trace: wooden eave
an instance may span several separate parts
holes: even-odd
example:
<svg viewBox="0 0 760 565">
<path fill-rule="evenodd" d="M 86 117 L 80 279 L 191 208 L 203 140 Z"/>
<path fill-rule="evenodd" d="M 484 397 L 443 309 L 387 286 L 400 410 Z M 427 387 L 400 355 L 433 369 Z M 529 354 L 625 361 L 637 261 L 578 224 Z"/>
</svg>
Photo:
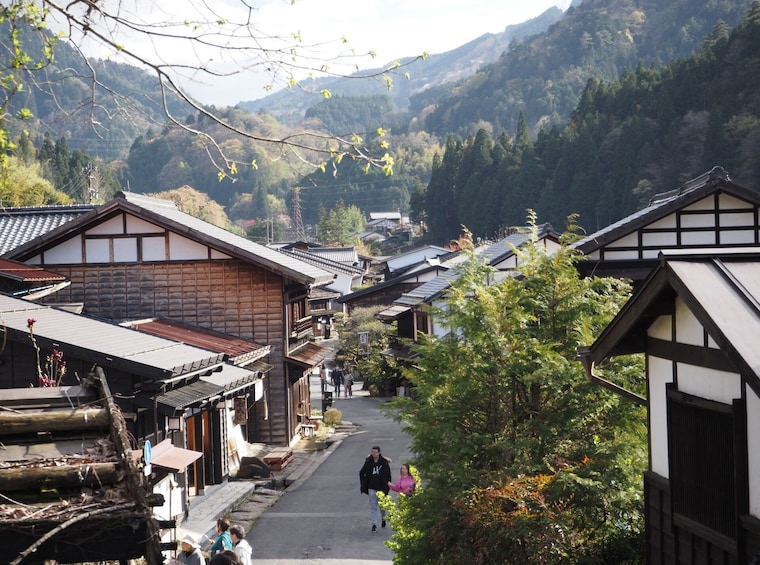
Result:
<svg viewBox="0 0 760 565">
<path fill-rule="evenodd" d="M 754 337 L 760 329 L 760 292 L 744 285 L 732 269 L 743 262 L 752 263 L 760 276 L 760 248 L 711 251 L 700 250 L 660 252 L 660 267 L 655 270 L 591 346 L 579 350 L 579 356 L 589 372 L 592 366 L 611 356 L 646 351 L 646 330 L 658 316 L 674 313 L 675 297 L 679 297 L 719 347 L 731 365 L 737 368 L 746 383 L 760 396 L 760 355 L 754 342 Z"/>
</svg>

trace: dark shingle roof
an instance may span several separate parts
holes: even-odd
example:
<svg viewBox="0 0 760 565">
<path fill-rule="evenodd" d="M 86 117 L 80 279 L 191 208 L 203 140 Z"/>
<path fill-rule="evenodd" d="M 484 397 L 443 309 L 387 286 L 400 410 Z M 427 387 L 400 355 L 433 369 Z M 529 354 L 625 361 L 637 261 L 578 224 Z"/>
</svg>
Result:
<svg viewBox="0 0 760 565">
<path fill-rule="evenodd" d="M 94 209 L 96 205 L 73 205 L 69 206 L 57 206 L 0 208 L 0 256 L 5 253 L 35 238 L 77 218 L 83 214 Z"/>
</svg>

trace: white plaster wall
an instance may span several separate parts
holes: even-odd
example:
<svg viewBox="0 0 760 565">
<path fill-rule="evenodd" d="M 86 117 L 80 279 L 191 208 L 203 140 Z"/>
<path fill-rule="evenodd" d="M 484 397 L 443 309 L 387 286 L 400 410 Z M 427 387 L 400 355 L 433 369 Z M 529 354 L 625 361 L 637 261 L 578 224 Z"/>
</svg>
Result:
<svg viewBox="0 0 760 565">
<path fill-rule="evenodd" d="M 209 256 L 208 247 L 200 244 L 174 233 L 169 232 L 169 260 L 173 261 L 182 260 L 206 260 Z"/>
<path fill-rule="evenodd" d="M 599 260 L 600 258 L 600 254 L 599 250 L 596 250 L 591 253 L 587 254 L 586 257 L 591 260 Z"/>
<path fill-rule="evenodd" d="M 333 290 L 342 294 L 347 294 L 351 292 L 351 286 L 354 279 L 352 275 L 347 274 L 343 273 L 338 273 L 337 276 L 331 284 L 326 287 L 327 288 Z"/>
<path fill-rule="evenodd" d="M 703 328 L 679 296 L 676 300 L 676 342 L 699 346 L 704 346 L 704 332 Z"/>
<path fill-rule="evenodd" d="M 676 218 L 675 214 L 671 214 L 667 216 L 648 225 L 647 228 L 656 229 L 676 229 Z"/>
<path fill-rule="evenodd" d="M 744 200 L 740 199 L 728 194 L 722 193 L 719 196 L 719 205 L 720 209 L 745 209 L 750 210 L 754 207 L 751 204 Z M 754 223 L 753 218 L 750 223 Z"/>
<path fill-rule="evenodd" d="M 667 428 L 666 384 L 672 382 L 672 362 L 665 359 L 648 356 L 647 362 L 649 389 L 648 395 L 649 415 L 649 425 L 651 456 L 650 466 L 652 471 L 665 478 L 669 477 L 668 441 Z"/>
<path fill-rule="evenodd" d="M 750 211 L 745 212 L 724 212 L 720 213 L 719 219 L 721 227 L 745 226 L 750 227 L 754 226 L 754 214 Z"/>
<path fill-rule="evenodd" d="M 164 229 L 154 224 L 140 218 L 130 215 L 126 216 L 127 233 L 132 234 L 159 233 L 165 233 Z"/>
<path fill-rule="evenodd" d="M 760 518 L 760 401 L 750 387 L 746 385 L 747 430 L 748 455 L 749 497 L 749 510 L 750 514 L 757 518 Z"/>
<path fill-rule="evenodd" d="M 86 231 L 87 235 L 95 234 L 99 235 L 108 234 L 113 234 L 120 235 L 124 233 L 123 217 L 120 215 L 114 217 L 94 226 Z"/>
<path fill-rule="evenodd" d="M 167 259 L 166 254 L 165 236 L 159 236 L 157 237 L 143 237 L 141 242 L 142 246 L 142 261 L 164 261 Z"/>
<path fill-rule="evenodd" d="M 741 396 L 741 379 L 739 374 L 711 369 L 683 363 L 678 363 L 677 367 L 678 373 L 678 390 L 705 399 L 728 404 Z"/>
<path fill-rule="evenodd" d="M 97 239 L 95 240 L 91 239 L 85 241 L 85 248 L 86 262 L 87 264 L 100 263 L 108 263 L 111 261 L 110 250 L 110 240 L 106 239 Z"/>
<path fill-rule="evenodd" d="M 177 485 L 177 481 L 174 473 L 170 473 L 165 477 L 153 485 L 152 493 L 163 494 L 165 500 L 164 505 L 154 508 L 153 512 L 157 519 L 162 520 L 169 520 L 185 512 L 182 506 L 182 489 Z"/>
<path fill-rule="evenodd" d="M 638 247 L 638 232 L 633 232 L 635 233 L 628 234 L 608 244 L 607 249 L 608 250 L 615 248 L 624 247 Z"/>
<path fill-rule="evenodd" d="M 750 229 L 748 230 L 726 231 L 720 231 L 720 240 L 722 245 L 733 244 L 754 244 L 754 230 Z"/>
<path fill-rule="evenodd" d="M 642 234 L 642 245 L 646 247 L 654 247 L 667 248 L 675 246 L 677 243 L 676 233 L 672 232 L 665 232 L 663 233 L 646 233 Z"/>
<path fill-rule="evenodd" d="M 681 228 L 711 227 L 715 227 L 715 216 L 712 214 L 702 214 L 698 215 L 681 215 Z"/>
<path fill-rule="evenodd" d="M 121 238 L 113 240 L 114 262 L 137 262 L 137 242 L 136 238 Z"/>
<path fill-rule="evenodd" d="M 716 241 L 716 235 L 714 231 L 706 231 L 704 232 L 682 232 L 681 237 L 681 241 L 683 245 L 715 245 Z"/>
<path fill-rule="evenodd" d="M 45 261 L 46 264 L 58 264 L 83 263 L 82 250 L 82 235 L 77 235 L 44 253 Z"/>
<path fill-rule="evenodd" d="M 658 317 L 647 329 L 647 333 L 650 337 L 663 340 L 672 341 L 672 316 L 663 315 Z"/>
<path fill-rule="evenodd" d="M 708 210 L 712 210 L 715 208 L 713 194 L 706 197 L 684 208 L 684 210 L 690 211 L 694 211 L 701 210 L 701 211 Z"/>
<path fill-rule="evenodd" d="M 605 260 L 615 260 L 638 259 L 638 250 L 624 251 L 616 251 L 608 249 L 605 249 Z"/>
</svg>

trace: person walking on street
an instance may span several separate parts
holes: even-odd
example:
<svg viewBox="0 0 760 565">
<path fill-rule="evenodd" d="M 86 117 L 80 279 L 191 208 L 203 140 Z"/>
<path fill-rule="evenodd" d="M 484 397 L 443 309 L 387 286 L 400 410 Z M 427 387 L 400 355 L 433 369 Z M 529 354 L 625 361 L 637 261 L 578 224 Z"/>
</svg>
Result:
<svg viewBox="0 0 760 565">
<path fill-rule="evenodd" d="M 354 381 L 353 376 L 351 372 L 346 372 L 343 377 L 344 385 L 344 397 L 352 397 L 352 388 Z"/>
<path fill-rule="evenodd" d="M 343 383 L 343 373 L 340 367 L 336 366 L 332 371 L 332 378 L 334 389 L 334 393 L 336 397 L 340 398 L 340 393 L 341 387 Z"/>
<path fill-rule="evenodd" d="M 383 492 L 386 496 L 389 491 L 389 484 L 392 480 L 390 466 L 388 460 L 382 456 L 379 446 L 373 446 L 370 454 L 366 459 L 359 473 L 360 481 L 360 489 L 361 493 L 369 495 L 372 526 L 371 531 L 376 533 L 377 529 L 378 517 L 381 517 L 381 527 L 386 527 L 385 510 L 379 508 L 378 497 L 378 492 Z"/>
<path fill-rule="evenodd" d="M 243 529 L 240 525 L 235 524 L 235 525 L 230 526 L 229 530 L 234 546 L 234 552 L 237 554 L 244 565 L 251 565 L 252 547 L 245 538 L 245 533 Z"/>
<path fill-rule="evenodd" d="M 402 464 L 400 468 L 400 476 L 396 483 L 388 482 L 389 489 L 408 496 L 413 494 L 416 486 L 415 478 L 411 475 L 408 464 Z"/>
</svg>

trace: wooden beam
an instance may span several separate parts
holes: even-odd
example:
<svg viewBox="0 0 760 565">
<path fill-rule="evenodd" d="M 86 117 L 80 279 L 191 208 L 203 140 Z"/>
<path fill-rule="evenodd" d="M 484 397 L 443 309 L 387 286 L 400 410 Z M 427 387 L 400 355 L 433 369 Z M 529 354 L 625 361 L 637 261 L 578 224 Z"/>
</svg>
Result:
<svg viewBox="0 0 760 565">
<path fill-rule="evenodd" d="M 42 488 L 93 486 L 99 486 L 103 484 L 113 484 L 119 481 L 123 472 L 117 463 L 84 463 L 75 465 L 32 467 L 19 467 L 0 469 L 0 491 L 10 491 L 33 490 Z"/>
<path fill-rule="evenodd" d="M 0 435 L 58 431 L 109 429 L 109 417 L 107 411 L 101 408 L 84 408 L 86 409 L 59 410 L 48 412 L 21 413 L 0 411 Z"/>
</svg>

